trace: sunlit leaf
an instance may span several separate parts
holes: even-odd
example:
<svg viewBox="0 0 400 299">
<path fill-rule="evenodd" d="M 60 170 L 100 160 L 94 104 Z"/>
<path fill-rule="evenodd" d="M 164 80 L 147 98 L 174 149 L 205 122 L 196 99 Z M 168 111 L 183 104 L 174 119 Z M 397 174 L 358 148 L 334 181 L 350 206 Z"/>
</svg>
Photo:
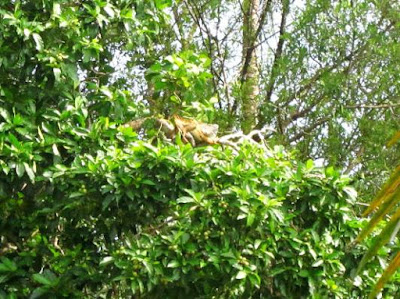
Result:
<svg viewBox="0 0 400 299">
<path fill-rule="evenodd" d="M 25 172 L 25 168 L 23 163 L 17 163 L 16 168 L 16 172 L 18 176 L 18 177 L 22 177 L 23 176 Z"/>
<path fill-rule="evenodd" d="M 56 16 L 60 16 L 61 14 L 61 5 L 58 3 L 53 3 L 53 15 Z"/>
<path fill-rule="evenodd" d="M 236 276 L 236 279 L 240 280 L 246 278 L 247 274 L 245 271 L 239 271 Z"/>
<path fill-rule="evenodd" d="M 33 170 L 29 164 L 25 162 L 23 162 L 25 170 L 28 175 L 29 179 L 30 177 L 31 182 L 34 182 L 35 178 L 35 174 Z"/>
<path fill-rule="evenodd" d="M 12 120 L 10 115 L 8 111 L 5 109 L 1 107 L 0 108 L 0 114 L 4 119 L 7 123 L 12 123 Z"/>
<path fill-rule="evenodd" d="M 172 261 L 170 261 L 167 265 L 168 268 L 176 268 L 180 266 L 180 263 L 178 261 L 174 260 Z"/>
<path fill-rule="evenodd" d="M 177 199 L 177 203 L 190 203 L 195 202 L 194 198 L 185 196 L 181 197 Z"/>
<path fill-rule="evenodd" d="M 111 256 L 106 256 L 108 257 L 105 257 L 101 260 L 99 265 L 101 266 L 105 266 L 112 263 L 114 260 L 115 259 Z"/>
<path fill-rule="evenodd" d="M 59 82 L 61 79 L 61 70 L 58 68 L 53 68 L 53 73 L 56 81 Z"/>
<path fill-rule="evenodd" d="M 353 188 L 349 186 L 345 186 L 343 189 L 343 191 L 345 191 L 353 201 L 354 200 L 357 198 L 357 191 Z"/>
<path fill-rule="evenodd" d="M 114 18 L 115 14 L 115 12 L 113 6 L 108 3 L 104 8 L 105 12 L 112 18 Z"/>
<path fill-rule="evenodd" d="M 42 51 L 43 49 L 43 41 L 40 35 L 36 33 L 33 33 L 32 36 L 34 40 L 36 45 L 36 49 L 39 51 Z"/>
</svg>

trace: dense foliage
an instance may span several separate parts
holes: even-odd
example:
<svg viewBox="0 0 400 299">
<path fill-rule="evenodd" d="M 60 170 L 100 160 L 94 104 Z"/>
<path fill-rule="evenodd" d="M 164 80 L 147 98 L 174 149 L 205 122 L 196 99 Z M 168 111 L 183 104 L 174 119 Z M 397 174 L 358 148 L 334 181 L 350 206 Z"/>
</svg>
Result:
<svg viewBox="0 0 400 299">
<path fill-rule="evenodd" d="M 44 123 L 57 131 L 54 135 L 33 130 L 28 135 L 39 139 L 34 143 L 11 128 L 3 140 L 3 154 L 2 173 L 1 230 L 11 246 L 1 259 L 0 270 L 2 287 L 6 294 L 21 296 L 111 296 L 122 298 L 135 294 L 144 294 L 151 298 L 176 298 L 183 295 L 228 297 L 237 296 L 249 297 L 259 295 L 289 298 L 301 294 L 327 297 L 333 295 L 343 298 L 362 294 L 375 275 L 373 270 L 361 286 L 355 287 L 348 275 L 357 264 L 355 257 L 344 252 L 344 248 L 355 236 L 360 223 L 351 211 L 355 198 L 354 190 L 348 186 L 349 179 L 342 177 L 331 168 L 324 171 L 314 168 L 311 160 L 305 164 L 290 162 L 294 159 L 278 148 L 272 151 L 255 146 L 244 146 L 237 156 L 229 149 L 211 148 L 193 149 L 189 146 L 153 145 L 137 139 L 130 129 L 109 127 L 100 122 L 85 132 L 73 133 L 75 127 L 66 119 L 56 120 L 57 113 L 53 111 L 52 120 Z M 36 171 L 26 163 L 12 162 L 12 157 L 18 155 L 34 156 L 36 161 Z M 70 132 L 59 132 L 55 128 L 64 124 Z"/>
<path fill-rule="evenodd" d="M 279 33 L 280 55 L 264 55 L 248 89 L 258 93 L 259 110 L 249 124 L 270 125 L 277 129 L 268 136 L 267 145 L 244 144 L 237 153 L 231 148 L 214 147 L 194 148 L 187 145 L 163 142 L 148 132 L 149 139 L 120 125 L 137 117 L 162 114 L 165 118 L 176 112 L 194 116 L 199 120 L 218 123 L 225 132 L 239 128 L 242 122 L 243 84 L 246 79 L 237 67 L 227 68 L 241 60 L 237 58 L 239 25 L 231 15 L 241 7 L 239 1 L 101 0 L 79 1 L 12 1 L 0 0 L 0 298 L 124 297 L 175 298 L 183 295 L 198 297 L 261 297 L 296 298 L 300 296 L 351 298 L 363 297 L 377 278 L 383 259 L 378 256 L 370 262 L 355 280 L 349 278 L 362 256 L 362 246 L 346 253 L 346 245 L 353 241 L 363 224 L 357 218 L 356 194 L 350 186 L 350 179 L 331 168 L 317 168 L 309 157 L 322 158 L 323 162 L 346 167 L 351 172 L 362 171 L 356 185 L 363 188 L 380 183 L 376 172 L 388 169 L 399 154 L 394 150 L 381 154 L 381 144 L 396 124 L 395 113 L 399 108 L 390 95 L 396 93 L 398 72 L 397 17 L 385 2 L 377 5 L 374 1 L 307 1 L 303 9 L 288 10 L 289 1 L 261 1 L 264 19 L 257 36 L 247 39 L 248 43 L 268 44 L 262 37 L 273 33 L 275 10 L 294 20 Z M 398 288 L 394 283 L 383 290 L 386 296 L 394 295 Z M 391 253 L 398 245 L 394 240 L 390 247 L 382 248 L 378 254 Z M 296 155 L 290 154 L 276 143 L 295 148 Z M 336 26 L 321 26 L 328 19 Z M 223 15 L 231 22 L 221 25 Z M 391 46 L 382 46 L 382 39 Z"/>
</svg>

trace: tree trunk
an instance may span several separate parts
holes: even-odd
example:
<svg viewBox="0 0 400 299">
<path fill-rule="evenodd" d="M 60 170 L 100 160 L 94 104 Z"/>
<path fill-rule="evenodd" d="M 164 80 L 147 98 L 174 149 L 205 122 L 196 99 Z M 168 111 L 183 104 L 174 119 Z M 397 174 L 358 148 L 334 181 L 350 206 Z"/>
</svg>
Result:
<svg viewBox="0 0 400 299">
<path fill-rule="evenodd" d="M 259 79 L 259 71 L 257 61 L 257 55 L 255 46 L 257 37 L 256 36 L 258 24 L 257 12 L 259 8 L 259 0 L 244 0 L 243 5 L 243 67 L 241 76 L 242 90 L 241 88 L 242 112 L 243 119 L 241 124 L 243 132 L 246 134 L 250 132 L 255 125 L 258 113 Z"/>
</svg>

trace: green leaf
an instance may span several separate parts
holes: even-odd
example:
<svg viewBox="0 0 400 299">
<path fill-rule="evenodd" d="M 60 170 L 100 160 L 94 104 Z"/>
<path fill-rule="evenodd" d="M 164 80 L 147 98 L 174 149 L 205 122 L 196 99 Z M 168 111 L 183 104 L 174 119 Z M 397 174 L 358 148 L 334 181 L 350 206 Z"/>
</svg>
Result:
<svg viewBox="0 0 400 299">
<path fill-rule="evenodd" d="M 149 274 L 152 275 L 154 271 L 153 268 L 153 267 L 148 261 L 144 260 L 143 259 L 143 263 Z"/>
<path fill-rule="evenodd" d="M 146 179 L 142 181 L 143 184 L 148 185 L 155 186 L 156 184 L 152 181 L 148 179 Z"/>
<path fill-rule="evenodd" d="M 181 237 L 181 241 L 183 245 L 184 244 L 190 239 L 190 235 L 187 233 L 183 233 Z"/>
<path fill-rule="evenodd" d="M 157 9 L 163 10 L 161 9 L 163 9 L 171 6 L 172 4 L 172 0 L 156 0 L 155 2 Z"/>
<path fill-rule="evenodd" d="M 4 118 L 7 123 L 11 124 L 12 122 L 11 116 L 10 116 L 9 112 L 5 109 L 1 107 L 0 108 L 0 115 Z"/>
<path fill-rule="evenodd" d="M 350 199 L 355 200 L 357 199 L 357 191 L 353 188 L 349 186 L 345 186 L 343 189 L 343 191 L 345 191 L 350 198 Z"/>
<path fill-rule="evenodd" d="M 284 267 L 280 267 L 278 268 L 272 269 L 269 273 L 271 277 L 273 277 L 277 275 L 286 271 L 287 269 Z"/>
<path fill-rule="evenodd" d="M 3 284 L 9 280 L 13 278 L 10 275 L 6 274 L 7 275 L 0 275 L 0 284 Z M 1 299 L 5 298 L 5 294 L 4 297 L 1 297 L 3 294 L 0 289 L 0 298 L 3 298 Z M 17 297 L 14 298 L 17 299 Z"/>
<path fill-rule="evenodd" d="M 16 172 L 18 177 L 22 177 L 23 176 L 25 172 L 25 168 L 23 163 L 17 163 L 16 166 Z"/>
<path fill-rule="evenodd" d="M 262 240 L 258 239 L 256 241 L 255 239 L 254 248 L 257 249 L 258 249 L 260 245 L 262 242 Z"/>
<path fill-rule="evenodd" d="M 63 64 L 62 68 L 64 73 L 72 80 L 74 84 L 74 88 L 78 87 L 80 82 L 79 80 L 77 66 L 74 64 Z"/>
<path fill-rule="evenodd" d="M 61 157 L 61 156 L 56 144 L 54 143 L 52 146 L 52 150 L 54 155 L 60 157 Z"/>
<path fill-rule="evenodd" d="M 381 189 L 373 200 L 368 207 L 363 213 L 363 217 L 368 215 L 378 207 L 379 207 L 383 204 L 382 203 L 386 202 L 390 200 L 390 198 L 393 198 L 393 193 L 395 190 L 399 190 L 400 182 L 400 166 L 397 166 L 393 173 L 392 174 L 389 179 Z"/>
<path fill-rule="evenodd" d="M 15 272 L 17 269 L 17 265 L 11 260 L 5 257 L 1 257 L 0 270 L 0 272 Z"/>
<path fill-rule="evenodd" d="M 107 96 L 107 97 L 111 99 L 113 96 L 112 92 L 110 91 L 108 87 L 104 86 L 103 85 L 100 89 L 103 94 Z"/>
<path fill-rule="evenodd" d="M 53 73 L 56 81 L 59 82 L 60 82 L 61 78 L 61 72 L 60 68 L 53 68 Z"/>
<path fill-rule="evenodd" d="M 39 51 L 42 51 L 43 49 L 43 41 L 40 35 L 36 33 L 33 33 L 32 36 L 34 40 L 36 45 L 36 49 Z"/>
<path fill-rule="evenodd" d="M 43 274 L 33 274 L 32 276 L 35 281 L 41 284 L 46 285 L 52 285 L 53 281 L 50 278 Z"/>
<path fill-rule="evenodd" d="M 393 209 L 399 201 L 400 199 L 400 188 L 396 188 L 394 192 L 391 192 L 384 202 L 380 205 L 378 209 L 368 223 L 359 234 L 357 237 L 356 242 L 360 242 L 374 229 L 381 219 Z"/>
<path fill-rule="evenodd" d="M 49 289 L 45 287 L 38 287 L 40 288 L 36 288 L 29 297 L 29 299 L 34 299 L 42 297 L 43 299 L 43 295 L 44 295 L 49 292 Z"/>
<path fill-rule="evenodd" d="M 305 269 L 301 270 L 299 273 L 299 276 L 304 277 L 305 277 L 305 278 L 310 276 L 309 271 L 307 270 L 303 270 Z"/>
<path fill-rule="evenodd" d="M 177 202 L 178 204 L 185 203 L 190 203 L 195 202 L 194 198 L 186 196 L 184 196 L 179 198 L 178 197 Z"/>
<path fill-rule="evenodd" d="M 107 195 L 103 201 L 102 206 L 103 211 L 108 207 L 113 200 L 115 200 L 115 196 L 110 194 L 108 195 Z"/>
<path fill-rule="evenodd" d="M 112 18 L 114 18 L 115 14 L 115 12 L 113 6 L 108 3 L 107 4 L 104 8 L 105 12 Z"/>
<path fill-rule="evenodd" d="M 247 274 L 245 271 L 239 271 L 236 276 L 235 278 L 239 280 L 246 278 Z"/>
<path fill-rule="evenodd" d="M 317 255 L 314 249 L 310 248 L 309 247 L 309 252 L 314 259 L 317 259 Z"/>
<path fill-rule="evenodd" d="M 29 179 L 30 177 L 31 182 L 34 182 L 35 178 L 35 175 L 33 170 L 29 165 L 29 164 L 25 162 L 23 163 L 24 165 L 25 170 L 28 175 Z"/>
<path fill-rule="evenodd" d="M 138 290 L 139 286 L 136 280 L 133 280 L 131 283 L 131 288 L 132 294 L 136 294 L 137 290 Z"/>
<path fill-rule="evenodd" d="M 312 264 L 312 267 L 318 267 L 323 264 L 323 260 L 319 260 L 315 262 Z"/>
<path fill-rule="evenodd" d="M 105 266 L 113 262 L 114 260 L 115 259 L 111 256 L 106 256 L 108 257 L 104 257 L 100 262 L 99 265 L 101 266 Z"/>
<path fill-rule="evenodd" d="M 20 150 L 22 149 L 22 145 L 21 144 L 15 136 L 11 133 L 9 133 L 8 136 L 8 138 L 11 144 L 16 148 Z"/>
<path fill-rule="evenodd" d="M 258 288 L 259 288 L 261 283 L 261 279 L 259 275 L 255 274 L 249 274 L 249 279 L 253 285 L 257 287 Z"/>
<path fill-rule="evenodd" d="M 250 212 L 247 216 L 247 226 L 251 226 L 254 222 L 255 218 L 255 214 L 251 213 Z"/>
<path fill-rule="evenodd" d="M 180 266 L 180 264 L 177 260 L 173 260 L 171 261 L 167 264 L 167 268 L 176 268 Z"/>
<path fill-rule="evenodd" d="M 58 17 L 59 16 L 61 15 L 61 7 L 59 3 L 53 3 L 53 15 Z"/>
</svg>

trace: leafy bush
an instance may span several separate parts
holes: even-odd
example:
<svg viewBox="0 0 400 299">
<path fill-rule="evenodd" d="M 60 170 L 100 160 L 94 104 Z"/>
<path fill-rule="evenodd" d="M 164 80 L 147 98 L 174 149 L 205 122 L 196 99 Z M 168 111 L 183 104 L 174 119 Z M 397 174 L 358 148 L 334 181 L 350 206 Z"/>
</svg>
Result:
<svg viewBox="0 0 400 299">
<path fill-rule="evenodd" d="M 335 296 L 343 298 L 359 295 L 374 280 L 375 270 L 357 287 L 351 289 L 352 281 L 348 277 L 350 270 L 356 267 L 358 257 L 346 255 L 343 248 L 354 239 L 361 224 L 352 213 L 351 207 L 355 199 L 354 190 L 348 186 L 349 179 L 341 176 L 331 168 L 324 170 L 313 167 L 312 160 L 304 164 L 294 162 L 294 158 L 279 147 L 271 149 L 245 144 L 237 155 L 229 149 L 153 144 L 141 140 L 128 128 L 119 127 L 103 118 L 88 128 L 80 127 L 73 112 L 65 115 L 54 110 L 43 116 L 46 120 L 37 128 L 24 117 L 2 110 L 3 121 L 1 134 L 0 223 L 3 256 L 0 265 L 0 283 L 3 290 L 2 296 L 99 296 L 127 297 L 139 293 L 150 298 L 177 298 L 182 296 L 207 297 L 254 297 L 259 296 L 290 298 L 300 295 L 319 297 Z"/>
</svg>

